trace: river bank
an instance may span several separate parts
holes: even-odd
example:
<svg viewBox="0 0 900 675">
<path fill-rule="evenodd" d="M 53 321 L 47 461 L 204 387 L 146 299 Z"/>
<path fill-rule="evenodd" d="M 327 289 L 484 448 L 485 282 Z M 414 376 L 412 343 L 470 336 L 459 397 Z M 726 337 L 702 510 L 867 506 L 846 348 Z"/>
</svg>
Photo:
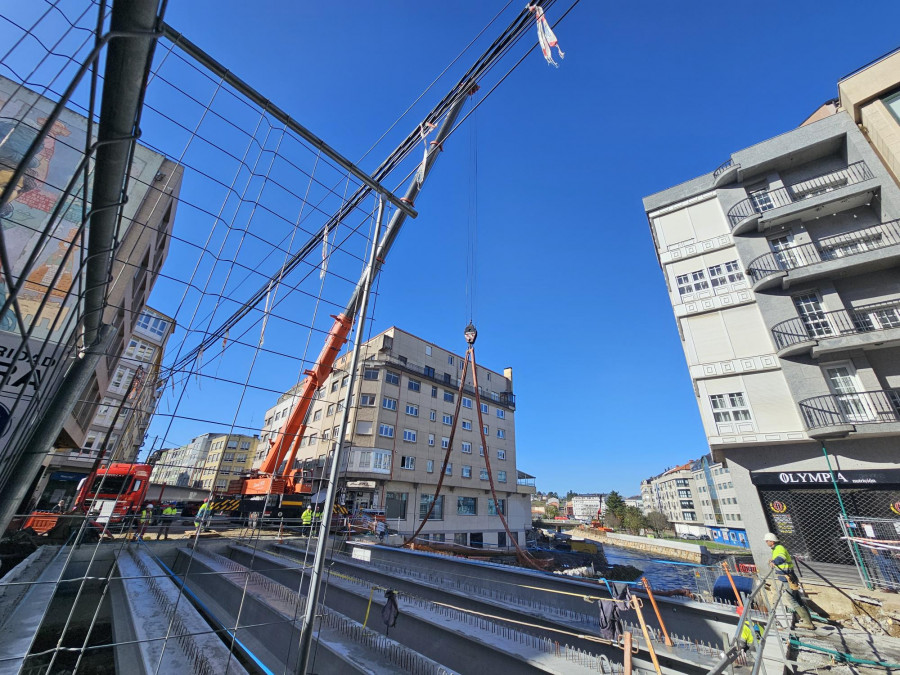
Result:
<svg viewBox="0 0 900 675">
<path fill-rule="evenodd" d="M 589 527 L 580 527 L 570 531 L 573 537 L 595 540 L 605 545 L 613 545 L 619 547 L 698 564 L 708 564 L 711 560 L 711 556 L 706 546 L 698 544 L 692 544 L 613 533 Z"/>
</svg>

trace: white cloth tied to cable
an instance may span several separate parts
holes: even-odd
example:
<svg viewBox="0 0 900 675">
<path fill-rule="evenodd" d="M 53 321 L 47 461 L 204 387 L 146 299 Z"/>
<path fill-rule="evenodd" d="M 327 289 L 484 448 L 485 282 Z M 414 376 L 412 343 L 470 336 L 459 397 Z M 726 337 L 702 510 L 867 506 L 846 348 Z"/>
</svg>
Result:
<svg viewBox="0 0 900 675">
<path fill-rule="evenodd" d="M 543 8 L 539 6 L 529 6 L 528 9 L 535 13 L 538 36 L 539 43 L 543 54 L 548 64 L 558 67 L 558 64 L 553 60 L 551 48 L 556 46 L 560 60 L 564 58 L 564 54 L 558 44 L 558 40 L 549 25 L 545 16 Z"/>
<path fill-rule="evenodd" d="M 420 138 L 422 139 L 424 147 L 423 154 L 423 159 L 416 175 L 416 180 L 419 187 L 423 183 L 425 176 L 425 171 L 428 154 L 428 144 L 426 138 L 429 133 L 436 128 L 436 125 L 432 123 L 426 122 L 420 125 Z"/>
<path fill-rule="evenodd" d="M 320 279 L 324 279 L 327 271 L 328 247 L 328 237 L 329 231 L 327 226 L 326 226 L 323 233 L 321 257 L 321 264 L 319 276 Z"/>
</svg>

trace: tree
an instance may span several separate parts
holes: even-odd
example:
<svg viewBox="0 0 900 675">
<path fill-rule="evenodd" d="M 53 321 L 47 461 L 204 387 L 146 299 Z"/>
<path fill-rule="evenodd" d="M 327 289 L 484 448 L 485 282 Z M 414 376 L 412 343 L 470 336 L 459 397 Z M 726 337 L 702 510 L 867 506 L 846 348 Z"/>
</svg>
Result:
<svg viewBox="0 0 900 675">
<path fill-rule="evenodd" d="M 566 494 L 566 500 L 571 500 L 573 497 L 578 495 L 578 493 L 572 490 L 569 490 Z"/>
<path fill-rule="evenodd" d="M 545 516 L 552 519 L 559 515 L 559 509 L 556 505 L 552 504 L 545 507 Z"/>
<path fill-rule="evenodd" d="M 603 516 L 603 522 L 605 526 L 614 530 L 620 528 L 622 524 L 622 519 L 614 513 L 610 511 L 606 511 L 608 512 Z"/>
<path fill-rule="evenodd" d="M 663 531 L 670 529 L 670 524 L 665 514 L 659 511 L 651 511 L 646 516 L 647 525 L 652 529 L 657 536 Z"/>
<path fill-rule="evenodd" d="M 557 492 L 553 491 L 546 492 L 546 496 L 549 500 L 549 498 L 554 498 L 559 499 L 559 496 Z"/>
<path fill-rule="evenodd" d="M 607 496 L 605 501 L 607 510 L 607 512 L 611 512 L 617 516 L 620 520 L 623 518 L 626 506 L 624 500 L 617 491 L 612 491 Z"/>
<path fill-rule="evenodd" d="M 629 531 L 636 534 L 640 532 L 640 530 L 647 526 L 647 521 L 640 509 L 634 506 L 627 506 L 624 510 L 624 514 L 622 519 L 624 527 Z"/>
</svg>

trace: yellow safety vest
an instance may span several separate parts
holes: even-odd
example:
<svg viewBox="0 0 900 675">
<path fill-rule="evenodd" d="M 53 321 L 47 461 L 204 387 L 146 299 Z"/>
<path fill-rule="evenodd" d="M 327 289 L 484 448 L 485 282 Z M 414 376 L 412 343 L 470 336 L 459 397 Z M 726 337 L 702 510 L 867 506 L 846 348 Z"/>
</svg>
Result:
<svg viewBox="0 0 900 675">
<path fill-rule="evenodd" d="M 163 510 L 163 515 L 166 516 L 172 516 L 177 515 L 177 509 L 173 507 L 168 507 Z"/>
<path fill-rule="evenodd" d="M 147 509 L 143 509 L 141 513 L 140 519 L 143 524 L 143 522 L 147 522 L 150 520 L 153 512 Z"/>
<path fill-rule="evenodd" d="M 313 518 L 313 514 L 311 510 L 305 510 L 301 515 L 301 520 L 304 525 L 308 525 L 311 524 Z"/>
</svg>

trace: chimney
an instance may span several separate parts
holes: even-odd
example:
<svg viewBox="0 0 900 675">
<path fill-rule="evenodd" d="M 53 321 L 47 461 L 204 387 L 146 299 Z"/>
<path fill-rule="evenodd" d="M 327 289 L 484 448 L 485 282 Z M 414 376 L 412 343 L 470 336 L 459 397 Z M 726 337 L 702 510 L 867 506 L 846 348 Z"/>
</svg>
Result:
<svg viewBox="0 0 900 675">
<path fill-rule="evenodd" d="M 503 372 L 504 376 L 508 381 L 508 387 L 507 391 L 513 391 L 513 369 L 510 367 L 506 367 Z"/>
</svg>

